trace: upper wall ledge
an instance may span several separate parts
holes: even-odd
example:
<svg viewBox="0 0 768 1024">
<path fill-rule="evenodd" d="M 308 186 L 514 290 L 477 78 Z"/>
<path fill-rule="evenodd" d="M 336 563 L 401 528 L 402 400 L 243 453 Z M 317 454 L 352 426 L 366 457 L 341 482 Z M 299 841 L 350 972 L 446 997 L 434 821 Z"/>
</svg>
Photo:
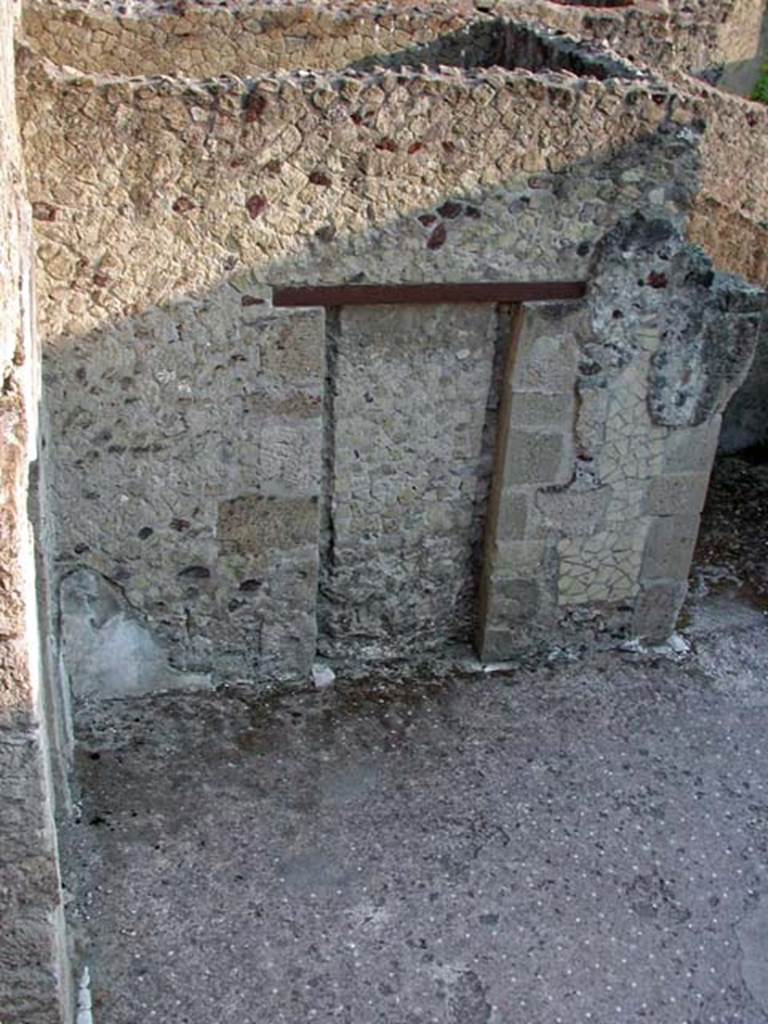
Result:
<svg viewBox="0 0 768 1024">
<path fill-rule="evenodd" d="M 416 6 L 393 0 L 387 3 L 273 3 L 268 0 L 39 0 L 29 0 L 24 10 L 23 41 L 33 52 L 59 66 L 94 74 L 125 76 L 177 74 L 202 79 L 224 74 L 247 75 L 263 71 L 370 69 L 377 66 L 396 68 L 447 65 L 469 69 L 498 66 L 508 69 L 551 70 L 598 78 L 638 78 L 641 73 L 629 62 L 616 55 L 604 42 L 580 42 L 557 24 L 551 30 L 535 24 L 542 2 L 495 4 L 491 2 L 423 3 Z M 552 10 L 565 10 L 553 4 L 542 5 Z"/>
</svg>

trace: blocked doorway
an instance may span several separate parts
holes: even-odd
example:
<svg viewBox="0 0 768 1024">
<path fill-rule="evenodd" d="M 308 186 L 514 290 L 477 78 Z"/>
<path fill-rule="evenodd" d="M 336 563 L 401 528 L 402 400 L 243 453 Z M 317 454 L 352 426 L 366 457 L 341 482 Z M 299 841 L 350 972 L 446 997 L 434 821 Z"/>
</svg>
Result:
<svg viewBox="0 0 768 1024">
<path fill-rule="evenodd" d="M 480 551 L 492 462 L 504 317 L 492 305 L 437 305 L 344 306 L 328 315 L 329 372 L 326 385 L 326 489 L 322 536 L 318 618 L 319 653 L 338 656 L 353 647 L 378 656 L 431 648 L 453 642 L 469 642 L 473 632 Z"/>
<path fill-rule="evenodd" d="M 296 300 L 284 302 L 278 289 L 274 302 L 292 305 L 326 302 L 327 362 L 325 393 L 324 479 L 317 617 L 319 654 L 329 658 L 413 656 L 453 644 L 470 645 L 477 634 L 484 536 L 494 462 L 503 373 L 519 303 L 505 301 L 504 285 L 436 285 L 294 289 Z M 547 286 L 537 285 L 534 297 L 548 298 Z M 573 298 L 584 286 L 576 285 L 562 297 Z"/>
</svg>

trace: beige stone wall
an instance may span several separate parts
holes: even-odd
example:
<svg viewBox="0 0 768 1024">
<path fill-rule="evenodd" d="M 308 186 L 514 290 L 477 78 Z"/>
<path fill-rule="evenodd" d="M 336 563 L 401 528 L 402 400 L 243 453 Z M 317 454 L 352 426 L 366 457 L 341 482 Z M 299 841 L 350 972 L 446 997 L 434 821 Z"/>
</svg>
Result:
<svg viewBox="0 0 768 1024">
<path fill-rule="evenodd" d="M 234 2 L 214 7 L 195 2 L 176 5 L 144 4 L 122 16 L 117 9 L 126 5 L 94 3 L 51 3 L 47 0 L 29 0 L 24 13 L 24 37 L 40 56 L 84 72 L 133 75 L 179 74 L 202 78 L 249 69 L 259 72 L 298 68 L 333 69 L 355 64 L 406 60 L 417 49 L 420 60 L 452 63 L 469 59 L 488 45 L 491 18 L 478 14 L 472 3 L 393 4 L 383 9 L 371 4 L 258 4 Z M 479 26 L 467 34 L 467 24 Z"/>
<path fill-rule="evenodd" d="M 234 78 L 201 83 L 157 79 L 104 81 L 51 73 L 34 61 L 27 70 L 21 107 L 38 244 L 41 321 L 48 345 L 181 297 L 203 294 L 243 268 L 267 284 L 373 280 L 541 279 L 583 277 L 592 243 L 621 211 L 643 202 L 649 215 L 684 217 L 686 190 L 695 187 L 692 165 L 675 141 L 678 99 L 665 89 L 639 83 L 496 71 L 350 75 L 287 75 L 257 79 L 248 86 Z"/>
<path fill-rule="evenodd" d="M 273 286 L 318 283 L 584 279 L 598 297 L 559 349 L 548 334 L 531 345 L 572 375 L 557 388 L 517 385 L 508 425 L 512 454 L 501 463 L 492 531 L 524 509 L 532 533 L 493 548 L 485 600 L 490 654 L 514 650 L 514 609 L 525 605 L 531 640 L 663 633 L 680 602 L 706 472 L 667 463 L 666 443 L 685 450 L 716 417 L 750 355 L 758 304 L 746 311 L 731 364 L 713 353 L 708 311 L 725 299 L 686 248 L 680 276 L 669 287 L 664 262 L 680 241 L 701 187 L 700 142 L 708 130 L 706 95 L 681 94 L 613 59 L 516 28 L 503 33 L 506 48 L 535 71 L 498 68 L 288 72 L 206 80 L 85 75 L 58 68 L 28 49 L 22 57 L 24 137 L 38 237 L 38 275 L 55 452 L 52 479 L 66 659 L 75 692 L 88 696 L 113 679 L 124 692 L 167 685 L 201 685 L 232 674 L 247 678 L 298 676 L 309 667 L 318 619 L 323 650 L 333 651 L 354 635 L 363 646 L 412 633 L 417 643 L 467 632 L 492 438 L 487 428 L 494 352 L 476 323 L 474 345 L 448 337 L 437 313 L 416 331 L 412 312 L 371 310 L 306 320 L 269 307 Z M 587 416 L 601 438 L 587 464 L 578 435 Z M 108 653 L 120 647 L 141 670 L 115 673 Z M 685 515 L 669 525 L 668 494 L 686 492 Z M 605 242 L 625 276 L 606 286 Z M 600 529 L 580 530 L 567 520 L 593 511 Z M 479 323 L 485 315 L 454 309 L 448 321 Z M 443 386 L 445 431 L 432 428 Z M 130 19 L 132 32 L 160 23 L 150 16 Z M 294 351 L 305 355 L 285 373 L 278 368 Z M 662 327 L 667 308 L 676 310 L 681 325 Z M 550 373 L 536 355 L 530 373 Z M 669 574 L 662 564 L 677 544 Z"/>
<path fill-rule="evenodd" d="M 276 653 L 303 650 L 289 630 L 301 629 L 311 649 L 318 553 L 281 501 L 333 503 L 340 553 L 379 531 L 388 500 L 383 479 L 366 506 L 366 471 L 357 483 L 344 432 L 355 432 L 353 409 L 363 401 L 360 374 L 333 379 L 339 405 L 326 415 L 325 459 L 338 456 L 338 465 L 322 468 L 317 448 L 319 408 L 288 403 L 269 383 L 268 321 L 284 325 L 287 349 L 300 344 L 286 315 L 269 309 L 270 285 L 366 281 L 545 280 L 589 277 L 594 244 L 619 220 L 637 209 L 682 226 L 695 180 L 695 146 L 675 94 L 641 82 L 497 70 L 264 76 L 249 82 L 97 79 L 63 74 L 27 56 L 21 109 L 38 239 L 39 288 L 55 451 L 52 487 L 57 515 L 56 561 L 63 578 L 65 644 L 76 693 L 107 677 L 134 688 L 100 659 L 116 636 L 145 668 L 145 685 L 194 685 L 227 672 L 250 677 L 305 670 L 306 656 L 281 665 Z M 492 354 L 484 352 L 469 391 L 446 388 L 446 408 L 459 426 L 423 439 L 436 464 L 432 487 L 426 477 L 413 527 L 399 498 L 410 484 L 406 463 L 389 459 L 387 447 L 403 428 L 392 409 L 382 409 L 381 444 L 362 430 L 362 466 L 393 462 L 391 515 L 399 516 L 404 546 L 418 549 L 422 518 L 430 521 L 435 560 L 403 581 L 415 633 L 438 642 L 446 623 L 467 623 L 472 587 L 472 533 L 482 516 L 482 425 Z M 320 582 L 329 606 L 362 607 L 364 570 L 357 554 Z M 405 356 L 386 362 L 386 346 L 371 341 L 371 380 L 403 397 L 418 381 Z M 434 353 L 434 374 L 421 381 L 425 395 L 455 351 L 475 349 L 430 327 L 419 342 Z M 276 499 L 275 572 L 248 555 L 271 520 L 266 499 Z M 380 624 L 399 620 L 384 552 L 377 585 L 389 610 L 373 615 Z M 439 549 L 440 522 L 462 521 L 460 551 Z M 432 582 L 443 579 L 459 604 L 439 608 Z M 390 319 L 393 343 L 414 333 L 397 314 Z M 177 676 L 158 669 L 156 640 L 162 645 Z M 234 524 L 243 551 L 232 550 L 226 524 Z M 471 424 L 458 415 L 466 401 L 475 406 Z M 97 636 L 82 633 L 85 619 L 98 623 Z M 294 556 L 286 561 L 285 542 L 295 535 Z"/>
<path fill-rule="evenodd" d="M 668 76 L 677 72 L 698 74 L 718 71 L 721 66 L 753 56 L 759 50 L 764 6 L 762 0 L 685 0 L 599 8 L 547 2 L 547 0 L 520 0 L 509 5 L 509 10 L 523 12 L 542 22 L 570 33 L 579 39 L 601 41 L 623 56 L 656 73 Z"/>
<path fill-rule="evenodd" d="M 32 248 L 30 211 L 26 201 L 14 105 L 13 36 L 18 4 L 5 2 L 0 9 L 0 359 L 2 363 L 2 393 L 0 397 L 0 579 L 0 779 L 0 919 L 2 926 L 0 961 L 0 1019 L 6 1024 L 54 1024 L 66 1018 L 67 988 L 63 969 L 63 935 L 45 715 L 37 634 L 33 541 L 27 515 L 27 495 L 31 459 L 35 459 L 39 367 L 34 337 L 31 274 Z"/>
<path fill-rule="evenodd" d="M 758 284 L 768 285 L 768 270 L 765 241 L 768 222 L 768 111 L 765 106 L 702 87 L 702 96 L 706 98 L 706 125 L 702 143 L 701 191 L 693 208 L 689 233 L 691 238 L 711 254 L 718 268 L 739 274 Z"/>
</svg>

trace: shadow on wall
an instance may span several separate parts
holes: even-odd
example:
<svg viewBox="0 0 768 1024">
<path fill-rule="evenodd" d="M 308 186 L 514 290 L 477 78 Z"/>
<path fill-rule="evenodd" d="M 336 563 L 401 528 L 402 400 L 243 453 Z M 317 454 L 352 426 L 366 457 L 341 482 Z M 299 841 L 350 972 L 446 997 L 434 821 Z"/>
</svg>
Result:
<svg viewBox="0 0 768 1024">
<path fill-rule="evenodd" d="M 752 366 L 742 386 L 735 392 L 724 413 L 719 447 L 721 452 L 728 454 L 738 452 L 768 442 L 768 325 L 764 324 L 759 337 Z"/>
<path fill-rule="evenodd" d="M 612 78 L 641 80 L 643 76 L 636 68 L 597 45 L 527 22 L 513 22 L 500 18 L 495 20 L 485 20 L 468 25 L 465 29 L 441 36 L 435 40 L 388 54 L 377 54 L 346 65 L 347 70 L 372 71 L 385 65 L 394 69 L 447 66 L 469 69 L 473 68 L 565 72 L 602 81 Z"/>
<path fill-rule="evenodd" d="M 327 325 L 322 310 L 272 310 L 268 284 L 327 282 L 589 278 L 596 246 L 641 209 L 649 218 L 611 259 L 637 277 L 597 288 L 582 307 L 544 310 L 531 337 L 517 435 L 523 460 L 514 513 L 505 506 L 505 556 L 513 561 L 503 612 L 534 637 L 542 608 L 541 636 L 588 642 L 599 635 L 626 636 L 632 632 L 645 539 L 659 524 L 678 541 L 662 488 L 666 442 L 695 429 L 696 465 L 678 457 L 669 486 L 691 496 L 680 562 L 684 578 L 718 423 L 721 392 L 739 378 L 750 353 L 742 331 L 729 354 L 720 353 L 701 321 L 714 276 L 689 253 L 678 236 L 696 185 L 697 148 L 668 114 L 675 107 L 667 93 L 644 94 L 659 128 L 644 129 L 637 103 L 608 92 L 599 121 L 619 126 L 617 143 L 576 142 L 592 155 L 573 159 L 573 137 L 549 155 L 515 108 L 488 113 L 483 99 L 464 139 L 447 108 L 423 123 L 421 139 L 407 140 L 414 126 L 356 98 L 347 121 L 328 116 L 329 133 L 295 141 L 285 126 L 264 127 L 258 147 L 238 133 L 265 113 L 262 93 L 246 92 L 232 134 L 222 92 L 192 95 L 191 133 L 181 146 L 156 147 L 152 126 L 176 139 L 179 99 L 160 82 L 154 95 L 120 82 L 108 88 L 137 93 L 121 117 L 68 133 L 63 159 L 31 159 L 48 322 L 96 321 L 92 330 L 49 336 L 45 370 L 52 504 L 56 521 L 53 586 L 60 591 L 64 662 L 76 692 L 128 692 L 236 678 L 297 678 L 306 673 L 316 646 L 319 583 L 324 635 L 366 653 L 389 652 L 407 624 L 414 651 L 469 637 L 497 403 L 499 355 L 507 336 L 492 310 L 476 307 L 343 311 Z M 64 199 L 66 159 L 77 160 L 91 130 L 101 137 L 96 184 Z M 572 116 L 559 81 L 524 80 L 534 103 L 553 93 L 563 119 Z M 168 301 L 168 281 L 189 282 L 197 272 L 204 287 Z M 64 124 L 78 90 L 64 85 L 55 115 Z M 569 580 L 573 602 L 563 599 L 560 560 L 588 581 Z M 153 183 L 154 168 L 173 158 L 172 182 Z M 651 380 L 667 411 L 651 408 Z M 724 305 L 747 323 L 751 309 Z M 583 512 L 596 497 L 600 512 L 592 519 Z M 289 206 L 295 192 L 308 197 L 304 206 Z M 560 492 L 566 493 L 568 515 L 557 509 Z M 27 123 L 51 133 L 43 117 Z"/>
</svg>

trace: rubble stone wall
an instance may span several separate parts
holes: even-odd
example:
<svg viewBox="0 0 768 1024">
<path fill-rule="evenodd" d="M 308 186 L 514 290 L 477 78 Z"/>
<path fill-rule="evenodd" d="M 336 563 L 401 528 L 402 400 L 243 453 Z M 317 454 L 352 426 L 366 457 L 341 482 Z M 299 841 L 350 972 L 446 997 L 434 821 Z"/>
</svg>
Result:
<svg viewBox="0 0 768 1024">
<path fill-rule="evenodd" d="M 158 685 L 203 685 L 220 675 L 295 676 L 306 670 L 314 650 L 316 616 L 329 643 L 353 631 L 362 643 L 387 641 L 408 617 L 411 634 L 436 644 L 470 629 L 491 442 L 485 431 L 496 347 L 493 310 L 342 312 L 330 379 L 322 315 L 269 309 L 270 285 L 365 281 L 536 280 L 587 278 L 595 242 L 639 206 L 681 226 L 695 181 L 695 155 L 673 94 L 639 82 L 498 71 L 275 76 L 249 81 L 99 80 L 57 73 L 33 61 L 27 66 L 22 111 L 38 237 L 39 292 L 47 351 L 46 384 L 56 448 L 53 480 L 64 635 L 75 691 Z M 116 649 L 130 651 L 138 673 L 111 672 Z M 323 509 L 332 511 L 333 563 L 328 562 Z M 397 548 L 387 554 L 386 532 L 397 517 Z M 314 608 L 319 570 L 321 603 Z"/>
<path fill-rule="evenodd" d="M 497 419 L 504 313 L 461 307 L 290 312 L 269 306 L 273 286 L 362 282 L 598 280 L 599 256 L 618 224 L 665 224 L 659 246 L 681 237 L 697 188 L 703 113 L 697 101 L 591 52 L 571 57 L 568 42 L 541 38 L 524 52 L 531 65 L 552 60 L 569 71 L 440 68 L 279 74 L 209 80 L 126 78 L 65 73 L 29 51 L 23 57 L 22 113 L 37 236 L 40 307 L 46 346 L 46 387 L 55 443 L 51 489 L 65 662 L 76 694 L 209 684 L 223 678 L 296 678 L 307 672 L 318 640 L 321 651 L 392 651 L 468 638 L 476 617 L 482 541 L 491 552 L 495 526 L 485 529 L 490 460 L 510 424 Z M 663 475 L 665 439 L 715 420 L 739 372 L 688 366 L 681 355 L 670 375 L 694 374 L 674 418 L 650 428 L 647 413 L 616 414 L 609 447 L 644 426 L 655 454 L 640 465 L 630 486 L 619 474 L 612 487 L 616 502 L 633 500 L 619 535 L 604 521 L 596 555 L 554 515 L 535 526 L 539 506 L 559 500 L 537 492 L 583 480 L 575 437 L 577 398 L 586 386 L 575 368 L 556 395 L 533 386 L 515 397 L 513 438 L 519 442 L 502 465 L 511 507 L 522 487 L 537 552 L 512 545 L 487 578 L 530 581 L 538 573 L 527 614 L 536 643 L 668 631 L 684 589 L 682 567 L 694 533 L 701 479 L 686 519 L 664 527 L 684 552 L 671 575 L 643 569 L 653 516 L 648 490 Z M 562 350 L 550 336 L 537 349 L 556 363 L 588 369 L 603 333 L 635 364 L 637 409 L 650 409 L 652 344 L 641 361 L 629 324 L 642 328 L 630 303 L 618 336 L 615 293 L 598 291 L 602 306 L 580 314 L 582 327 Z M 640 245 L 618 286 L 658 294 L 658 312 L 670 304 L 686 306 L 684 277 L 667 288 L 663 257 Z M 510 602 L 499 604 L 486 584 L 487 654 L 518 648 Z M 701 323 L 675 334 L 677 344 L 703 357 Z M 664 614 L 648 599 L 641 613 L 644 579 L 668 588 Z M 603 397 L 627 381 L 601 376 Z M 713 386 L 719 398 L 700 412 L 699 399 Z M 739 368 L 752 352 L 746 342 L 738 347 Z M 595 472 L 588 490 L 609 487 Z"/>
<path fill-rule="evenodd" d="M 128 11 L 125 4 L 53 3 L 30 0 L 24 11 L 24 36 L 37 53 L 55 63 L 95 74 L 133 75 L 178 74 L 202 79 L 245 69 L 261 72 L 302 68 L 335 70 L 345 66 L 410 62 L 473 65 L 481 62 L 495 44 L 494 18 L 478 13 L 472 3 L 427 3 L 416 8 L 403 4 L 382 8 L 372 4 L 344 3 L 323 5 L 297 4 L 274 5 L 233 2 L 212 7 L 204 3 L 149 3 Z"/>
<path fill-rule="evenodd" d="M 763 105 L 720 93 L 713 89 L 702 88 L 701 93 L 707 109 L 706 122 L 702 143 L 701 190 L 692 212 L 689 234 L 692 240 L 701 244 L 723 270 L 740 274 L 756 283 L 768 285 L 768 267 L 765 242 L 768 229 L 768 110 Z"/>
<path fill-rule="evenodd" d="M 0 623 L 0 841 L 0 1019 L 6 1024 L 57 1024 L 67 1019 L 68 999 L 58 866 L 53 819 L 52 773 L 49 757 L 45 701 L 41 676 L 35 598 L 34 548 L 27 508 L 30 466 L 37 456 L 36 418 L 39 393 L 39 359 L 35 340 L 32 287 L 33 254 L 30 211 L 26 200 L 15 110 L 13 67 L 13 40 L 18 4 L 5 2 L 0 9 L 0 357 L 3 366 L 0 399 Z"/>
<path fill-rule="evenodd" d="M 510 5 L 510 11 L 521 10 L 538 21 L 571 34 L 578 39 L 602 42 L 619 54 L 637 64 L 664 76 L 680 72 L 716 80 L 723 66 L 751 58 L 760 51 L 764 9 L 763 0 L 672 0 L 668 3 L 608 6 L 552 3 L 547 0 L 521 0 Z"/>
</svg>

